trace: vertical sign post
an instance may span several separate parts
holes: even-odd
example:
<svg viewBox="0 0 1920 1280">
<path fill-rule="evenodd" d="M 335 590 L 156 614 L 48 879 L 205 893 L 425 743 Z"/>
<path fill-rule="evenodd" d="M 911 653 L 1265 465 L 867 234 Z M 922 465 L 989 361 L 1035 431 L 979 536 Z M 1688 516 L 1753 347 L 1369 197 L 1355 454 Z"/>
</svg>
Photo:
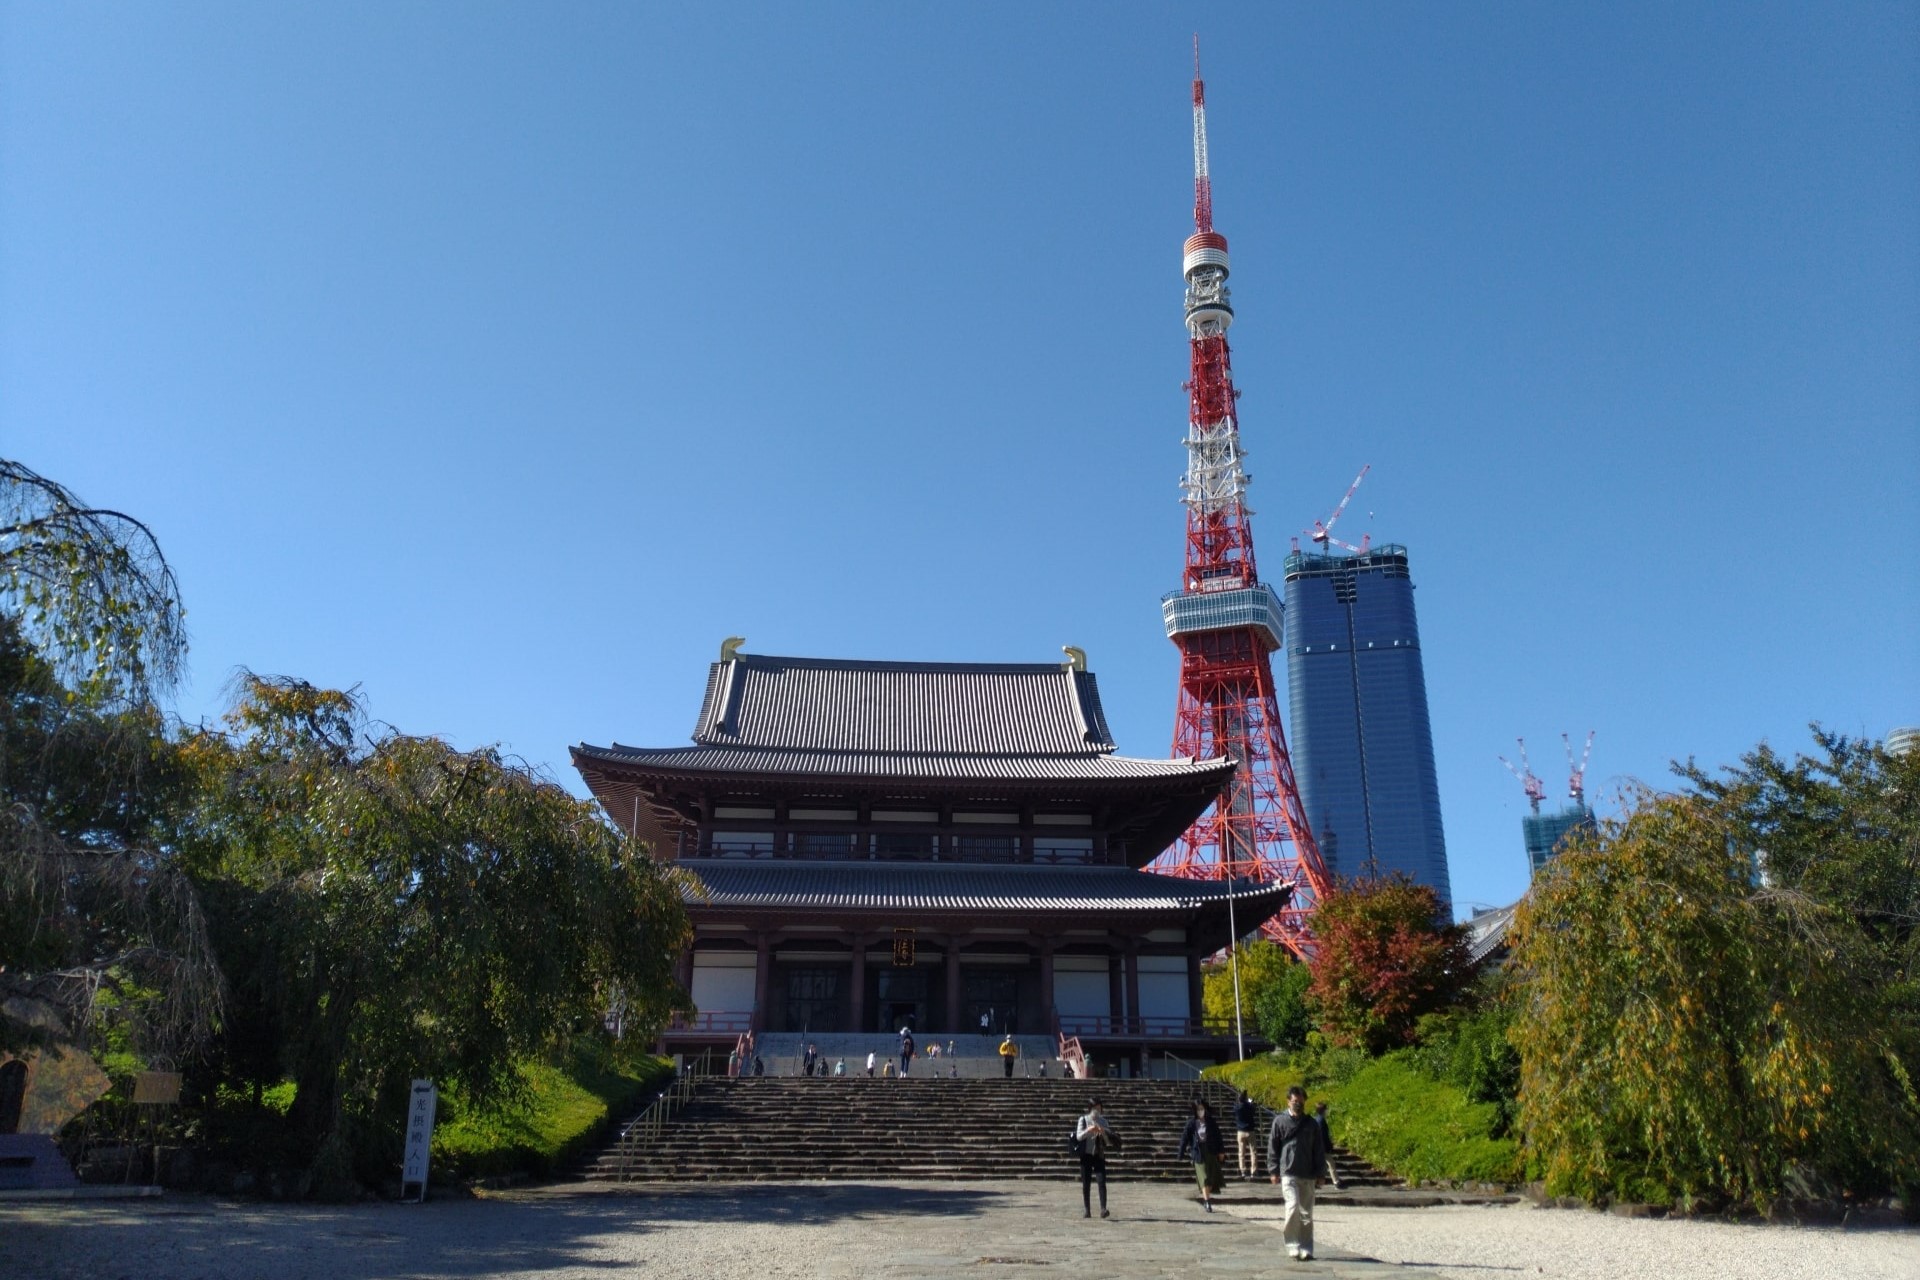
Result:
<svg viewBox="0 0 1920 1280">
<path fill-rule="evenodd" d="M 437 1093 L 432 1082 L 426 1079 L 416 1079 L 412 1082 L 402 1173 L 401 1201 L 423 1202 L 426 1196 L 431 1135 L 437 1103 Z M 418 1191 L 410 1196 L 409 1190 L 416 1187 Z"/>
</svg>

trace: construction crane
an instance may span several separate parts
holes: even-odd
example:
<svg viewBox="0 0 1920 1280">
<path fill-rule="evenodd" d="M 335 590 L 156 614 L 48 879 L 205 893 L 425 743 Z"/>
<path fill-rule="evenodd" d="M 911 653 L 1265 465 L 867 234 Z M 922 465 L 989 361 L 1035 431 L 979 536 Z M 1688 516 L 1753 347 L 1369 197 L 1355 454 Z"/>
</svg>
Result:
<svg viewBox="0 0 1920 1280">
<path fill-rule="evenodd" d="M 1561 734 L 1565 747 L 1570 772 L 1568 785 L 1570 798 L 1577 804 L 1584 806 L 1584 777 L 1591 752 L 1595 731 L 1590 729 L 1579 762 L 1575 764 L 1569 736 L 1565 732 Z"/>
<path fill-rule="evenodd" d="M 1545 783 L 1531 771 L 1523 739 L 1517 739 L 1521 764 L 1518 769 L 1503 756 L 1496 757 L 1521 783 L 1530 804 L 1532 812 L 1539 813 L 1542 800 L 1545 796 Z"/>
<path fill-rule="evenodd" d="M 1331 515 L 1323 522 L 1316 520 L 1310 530 L 1303 531 L 1303 535 L 1313 544 L 1320 546 L 1331 546 L 1340 548 L 1354 554 L 1365 554 L 1370 544 L 1370 533 L 1364 535 L 1358 546 L 1333 537 L 1331 531 L 1349 504 L 1355 492 L 1370 470 L 1370 464 L 1365 464 Z M 1294 542 L 1297 550 L 1298 539 Z"/>
</svg>

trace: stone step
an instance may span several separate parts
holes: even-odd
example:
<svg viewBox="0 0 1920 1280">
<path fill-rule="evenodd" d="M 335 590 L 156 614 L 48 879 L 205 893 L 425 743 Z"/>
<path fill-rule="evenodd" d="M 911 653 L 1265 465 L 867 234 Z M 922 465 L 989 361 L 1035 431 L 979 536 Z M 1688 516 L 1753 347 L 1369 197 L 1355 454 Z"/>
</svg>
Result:
<svg viewBox="0 0 1920 1280">
<path fill-rule="evenodd" d="M 1148 1080 L 867 1079 L 862 1077 L 829 1080 L 781 1077 L 705 1079 L 657 1140 L 616 1138 L 575 1168 L 580 1178 L 658 1181 L 858 1179 L 880 1177 L 911 1179 L 1063 1178 L 1077 1172 L 1065 1142 L 1076 1118 L 1099 1096 L 1125 1144 L 1109 1165 L 1109 1177 L 1135 1181 L 1184 1181 L 1192 1172 L 1177 1156 L 1178 1139 L 1195 1096 L 1207 1096 L 1221 1116 L 1230 1110 L 1232 1093 L 1216 1083 Z M 1348 1187 L 1387 1187 L 1392 1181 L 1343 1152 L 1337 1152 L 1335 1167 Z M 1235 1155 L 1230 1144 L 1225 1163 L 1232 1169 Z"/>
</svg>

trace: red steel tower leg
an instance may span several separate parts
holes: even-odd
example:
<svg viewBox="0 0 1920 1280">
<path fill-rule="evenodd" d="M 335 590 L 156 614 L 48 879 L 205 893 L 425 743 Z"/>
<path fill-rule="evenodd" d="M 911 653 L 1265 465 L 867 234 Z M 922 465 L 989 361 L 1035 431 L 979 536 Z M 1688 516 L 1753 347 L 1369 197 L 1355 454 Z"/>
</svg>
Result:
<svg viewBox="0 0 1920 1280">
<path fill-rule="evenodd" d="M 1234 758 L 1240 766 L 1216 803 L 1156 863 L 1153 870 L 1194 878 L 1295 882 L 1296 891 L 1290 907 L 1263 926 L 1266 934 L 1304 958 L 1312 952 L 1309 912 L 1329 886 L 1327 873 L 1299 800 L 1279 712 L 1270 656 L 1282 641 L 1280 601 L 1257 576 L 1226 331 L 1234 316 L 1229 300 L 1227 240 L 1213 229 L 1204 99 L 1196 47 L 1196 77 L 1193 83 L 1196 233 L 1185 244 L 1186 316 L 1191 348 L 1189 463 L 1183 486 L 1188 531 L 1182 589 L 1162 599 L 1167 631 L 1182 653 L 1173 750 L 1175 756 Z"/>
</svg>

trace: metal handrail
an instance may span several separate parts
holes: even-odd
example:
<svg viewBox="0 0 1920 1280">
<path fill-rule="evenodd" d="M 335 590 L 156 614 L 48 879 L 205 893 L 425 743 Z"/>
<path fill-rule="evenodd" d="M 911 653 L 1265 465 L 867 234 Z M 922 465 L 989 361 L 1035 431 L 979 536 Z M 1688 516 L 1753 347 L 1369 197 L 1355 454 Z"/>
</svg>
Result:
<svg viewBox="0 0 1920 1280">
<path fill-rule="evenodd" d="M 1078 1036 L 1068 1036 L 1063 1031 L 1059 1014 L 1056 1007 L 1050 1009 L 1053 1030 L 1057 1041 L 1058 1055 L 1073 1078 L 1084 1079 L 1087 1075 L 1087 1062 L 1083 1047 Z"/>
<path fill-rule="evenodd" d="M 629 1181 L 636 1152 L 641 1144 L 657 1141 L 673 1114 L 693 1096 L 699 1080 L 712 1072 L 712 1050 L 708 1049 L 691 1063 L 686 1064 L 664 1091 L 637 1117 L 622 1130 L 616 1144 L 618 1177 L 619 1181 Z"/>
</svg>

